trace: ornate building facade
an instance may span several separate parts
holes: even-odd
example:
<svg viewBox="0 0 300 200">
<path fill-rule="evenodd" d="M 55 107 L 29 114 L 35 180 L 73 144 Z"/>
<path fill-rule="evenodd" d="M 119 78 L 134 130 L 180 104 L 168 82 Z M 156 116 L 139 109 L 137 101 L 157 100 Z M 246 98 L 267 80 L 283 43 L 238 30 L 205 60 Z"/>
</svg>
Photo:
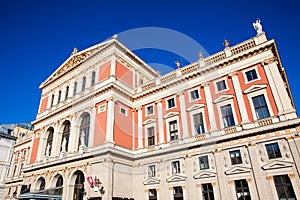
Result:
<svg viewBox="0 0 300 200">
<path fill-rule="evenodd" d="M 79 52 L 75 49 L 70 57 L 47 79 L 39 86 L 42 91 L 40 105 L 36 119 L 33 123 L 35 127 L 30 148 L 29 164 L 23 168 L 23 183 L 31 192 L 18 195 L 19 199 L 40 199 L 44 198 L 65 199 L 104 199 L 166 200 L 249 199 L 300 199 L 300 181 L 299 177 L 300 159 L 299 151 L 300 145 L 300 120 L 297 116 L 287 78 L 281 62 L 275 40 L 268 40 L 264 32 L 259 32 L 256 36 L 231 47 L 227 44 L 224 50 L 205 58 L 199 54 L 199 60 L 186 66 L 180 67 L 165 75 L 160 75 L 121 43 L 114 37 L 106 41 Z"/>
</svg>

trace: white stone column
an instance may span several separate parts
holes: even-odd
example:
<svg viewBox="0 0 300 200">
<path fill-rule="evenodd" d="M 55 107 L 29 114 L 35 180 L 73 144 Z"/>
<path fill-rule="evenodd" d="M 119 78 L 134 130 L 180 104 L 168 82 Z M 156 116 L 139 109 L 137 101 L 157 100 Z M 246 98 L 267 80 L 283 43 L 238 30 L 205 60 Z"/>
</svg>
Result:
<svg viewBox="0 0 300 200">
<path fill-rule="evenodd" d="M 55 157 L 59 155 L 61 141 L 61 137 L 62 133 L 58 131 L 60 130 L 58 129 L 60 124 L 59 123 L 55 123 L 53 126 L 54 130 L 52 144 L 51 152 L 50 153 L 50 157 Z"/>
<path fill-rule="evenodd" d="M 210 131 L 214 131 L 217 130 L 215 115 L 214 110 L 211 94 L 210 90 L 209 85 L 208 83 L 204 83 L 204 84 L 201 85 L 205 88 L 204 89 L 206 102 L 208 110 L 208 114 L 210 123 Z"/>
<path fill-rule="evenodd" d="M 136 111 L 134 108 L 132 111 L 132 149 L 135 150 L 136 149 L 135 142 L 136 136 L 135 133 L 136 135 L 135 130 L 136 126 L 135 122 L 135 118 L 136 116 L 135 115 Z"/>
<path fill-rule="evenodd" d="M 289 177 L 294 191 L 295 193 L 296 199 L 300 199 L 300 190 L 299 186 L 297 182 L 297 179 L 294 177 L 297 175 L 293 174 L 288 174 Z M 299 183 L 299 180 L 298 181 Z"/>
<path fill-rule="evenodd" d="M 269 63 L 264 65 L 264 70 L 265 68 L 266 75 L 270 84 L 270 87 L 274 97 L 278 111 L 278 115 L 288 114 L 292 112 L 293 114 L 289 117 L 286 119 L 297 117 L 290 98 L 288 95 L 286 88 L 282 78 L 279 72 L 276 62 L 268 61 L 267 62 Z M 283 119 L 281 118 L 281 120 L 285 120 Z"/>
<path fill-rule="evenodd" d="M 273 176 L 268 176 L 266 177 L 269 182 L 269 188 L 271 189 L 272 197 L 273 195 L 272 199 L 279 199 L 275 185 Z"/>
<path fill-rule="evenodd" d="M 96 113 L 96 109 L 95 105 L 92 105 L 91 108 L 91 112 L 90 127 L 89 140 L 89 144 L 86 145 L 89 147 L 94 146 L 94 136 L 95 132 L 94 134 L 95 127 Z"/>
<path fill-rule="evenodd" d="M 106 132 L 106 142 L 114 143 L 114 121 L 115 105 L 115 99 L 113 97 L 109 97 L 111 98 L 106 99 L 107 103 L 107 115 Z"/>
<path fill-rule="evenodd" d="M 143 146 L 143 132 L 142 117 L 142 107 L 139 107 L 137 108 L 138 112 L 138 139 L 137 137 L 138 141 L 138 147 L 136 148 L 142 148 Z"/>
<path fill-rule="evenodd" d="M 157 200 L 160 200 L 160 188 L 156 188 L 157 194 Z"/>
<path fill-rule="evenodd" d="M 63 87 L 61 91 L 61 95 L 60 102 L 62 102 L 66 100 L 65 95 L 66 97 L 66 87 Z"/>
<path fill-rule="evenodd" d="M 188 200 L 187 191 L 187 189 L 185 185 L 183 185 L 182 188 L 183 194 L 183 198 L 184 200 Z"/>
<path fill-rule="evenodd" d="M 164 134 L 163 119 L 162 101 L 161 99 L 156 101 L 157 108 L 158 124 L 159 140 L 159 144 L 163 143 L 165 142 L 164 138 Z"/>
<path fill-rule="evenodd" d="M 245 104 L 243 97 L 243 95 L 238 78 L 237 73 L 238 72 L 233 72 L 235 73 L 232 73 L 228 76 L 231 76 L 232 82 L 234 87 L 235 93 L 237 100 L 238 105 L 242 120 L 242 124 L 250 122 L 249 121 L 249 119 Z"/>
<path fill-rule="evenodd" d="M 58 93 L 60 92 L 56 91 L 54 93 L 54 97 L 53 106 L 57 105 L 58 103 Z"/>
<path fill-rule="evenodd" d="M 78 141 L 79 143 L 79 133 L 76 133 L 76 131 L 79 132 L 78 128 L 80 127 L 76 125 L 76 116 L 74 115 L 75 116 L 71 116 L 71 122 L 70 133 L 69 140 L 68 144 L 69 144 L 68 148 L 68 152 L 73 153 L 73 152 L 77 152 L 78 150 L 78 143 L 75 142 Z"/>
<path fill-rule="evenodd" d="M 184 138 L 189 137 L 189 133 L 188 130 L 189 130 L 187 121 L 186 108 L 184 94 L 184 92 L 181 92 L 177 95 L 179 96 L 180 108 L 180 112 L 182 124 L 182 131 L 183 133 L 182 138 Z"/>
<path fill-rule="evenodd" d="M 111 63 L 110 76 L 116 76 L 116 57 L 114 53 L 111 58 Z"/>
</svg>

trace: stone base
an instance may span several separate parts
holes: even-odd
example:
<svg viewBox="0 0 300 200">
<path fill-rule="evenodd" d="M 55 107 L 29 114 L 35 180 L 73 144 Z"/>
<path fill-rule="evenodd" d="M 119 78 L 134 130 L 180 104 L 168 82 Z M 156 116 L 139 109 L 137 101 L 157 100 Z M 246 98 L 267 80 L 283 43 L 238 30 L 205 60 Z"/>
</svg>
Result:
<svg viewBox="0 0 300 200">
<path fill-rule="evenodd" d="M 79 153 L 82 154 L 86 152 L 87 151 L 87 147 L 84 145 L 80 145 L 79 148 Z"/>
</svg>

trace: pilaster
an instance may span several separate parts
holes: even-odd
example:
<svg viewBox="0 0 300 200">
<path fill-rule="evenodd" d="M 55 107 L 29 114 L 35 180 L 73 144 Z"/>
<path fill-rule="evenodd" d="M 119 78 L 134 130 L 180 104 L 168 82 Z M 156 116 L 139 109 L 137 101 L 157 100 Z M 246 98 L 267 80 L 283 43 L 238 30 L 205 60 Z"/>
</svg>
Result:
<svg viewBox="0 0 300 200">
<path fill-rule="evenodd" d="M 107 103 L 107 115 L 106 132 L 106 142 L 114 143 L 114 121 L 115 103 L 115 99 L 112 97 L 110 97 L 106 99 Z"/>
<path fill-rule="evenodd" d="M 202 83 L 202 87 L 204 87 L 205 97 L 208 110 L 208 114 L 210 125 L 210 131 L 214 131 L 217 130 L 215 115 L 214 110 L 213 103 L 211 95 L 210 88 L 208 83 L 204 83 L 203 85 Z"/>
<path fill-rule="evenodd" d="M 182 125 L 182 130 L 183 132 L 182 137 L 184 138 L 189 137 L 187 118 L 186 111 L 186 107 L 185 103 L 184 92 L 179 92 L 181 93 L 178 93 L 180 105 L 180 110 Z"/>
<path fill-rule="evenodd" d="M 156 103 L 157 107 L 158 123 L 159 139 L 159 143 L 163 143 L 165 142 L 164 137 L 163 119 L 162 101 L 161 99 L 159 100 L 157 100 Z"/>
</svg>

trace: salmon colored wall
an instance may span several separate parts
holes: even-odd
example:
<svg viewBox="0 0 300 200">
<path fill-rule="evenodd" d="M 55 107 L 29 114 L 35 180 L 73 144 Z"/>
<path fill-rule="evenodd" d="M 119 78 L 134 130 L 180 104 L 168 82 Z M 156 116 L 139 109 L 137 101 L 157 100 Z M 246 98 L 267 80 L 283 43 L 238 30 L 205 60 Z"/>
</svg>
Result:
<svg viewBox="0 0 300 200">
<path fill-rule="evenodd" d="M 155 103 L 151 102 L 151 103 L 144 105 L 142 109 L 142 117 L 143 115 L 142 120 L 143 122 L 149 119 L 153 119 L 156 120 L 155 125 L 156 126 L 155 133 L 155 137 L 156 143 L 157 143 L 161 142 L 159 140 L 159 131 L 157 119 L 158 119 L 157 112 L 158 112 L 157 109 L 157 105 Z M 152 115 L 146 116 L 146 109 L 149 105 L 153 105 L 154 114 Z M 143 126 L 143 137 L 144 135 L 143 145 L 145 146 L 147 138 L 147 134 L 145 130 L 145 126 Z"/>
<path fill-rule="evenodd" d="M 49 96 L 48 98 L 48 96 L 46 97 L 41 100 L 41 104 L 39 112 L 44 112 L 42 111 L 46 110 Z"/>
<path fill-rule="evenodd" d="M 104 143 L 106 138 L 106 132 L 107 114 L 107 105 L 106 101 L 103 101 L 96 104 L 96 115 L 94 131 L 94 146 L 99 145 Z M 103 105 L 104 104 L 106 106 L 105 111 L 98 113 L 99 106 Z"/>
<path fill-rule="evenodd" d="M 132 71 L 117 61 L 116 62 L 116 75 L 117 79 L 118 79 L 130 86 L 133 86 L 133 75 Z"/>
<path fill-rule="evenodd" d="M 181 138 L 183 133 L 181 118 L 180 111 L 180 104 L 179 99 L 177 95 L 171 95 L 173 96 L 169 96 L 163 99 L 162 98 L 162 102 L 163 118 L 167 113 L 174 112 L 179 112 L 178 119 L 178 126 L 180 129 L 180 134 L 179 138 Z M 166 99 L 170 99 L 169 98 L 175 97 L 176 101 L 176 107 L 167 110 L 167 106 Z M 167 134 L 170 134 L 168 133 L 167 132 L 167 128 L 168 124 L 167 123 L 167 119 L 163 119 L 164 129 L 164 140 L 167 141 Z"/>
<path fill-rule="evenodd" d="M 208 132 L 210 129 L 210 125 L 209 121 L 208 112 L 206 104 L 205 94 L 204 92 L 204 88 L 199 85 L 198 86 L 191 88 L 186 91 L 185 92 L 185 100 L 186 108 L 188 108 L 196 104 L 204 104 L 204 111 L 203 116 L 205 119 L 206 126 L 206 130 L 204 131 Z M 199 91 L 200 99 L 196 100 L 190 102 L 190 92 L 195 89 L 198 89 Z M 187 121 L 189 134 L 191 137 L 193 133 L 192 126 L 192 120 L 193 120 L 190 116 L 190 112 L 187 112 Z"/>
<path fill-rule="evenodd" d="M 99 82 L 109 77 L 110 75 L 111 65 L 111 61 L 109 61 L 99 67 L 99 73 L 98 80 Z"/>
<path fill-rule="evenodd" d="M 122 146 L 126 148 L 132 149 L 132 109 L 120 102 L 117 102 L 115 105 L 115 110 L 114 129 L 114 138 L 115 144 Z M 128 116 L 124 116 L 124 115 L 120 113 L 120 106 L 121 106 L 129 111 L 127 111 Z"/>
<path fill-rule="evenodd" d="M 245 80 L 243 72 L 241 70 L 238 74 L 238 76 L 242 91 L 243 91 L 250 87 L 254 85 L 261 84 L 267 84 L 268 86 L 266 89 L 268 98 L 270 102 L 273 112 L 274 116 L 278 114 L 278 109 L 275 102 L 271 89 L 269 86 L 269 83 L 267 78 L 263 67 L 261 64 L 257 64 L 257 71 L 260 77 L 260 80 L 253 81 L 249 83 L 246 84 L 245 81 L 247 80 Z M 248 98 L 246 94 L 243 94 L 245 105 L 248 112 L 249 120 L 253 122 L 253 118 L 250 105 Z M 243 69 L 243 71 L 247 70 L 248 69 Z M 254 66 L 250 66 L 249 68 L 253 67 Z"/>
<path fill-rule="evenodd" d="M 35 134 L 35 138 L 33 140 L 33 145 L 30 159 L 30 163 L 34 163 L 36 160 L 37 155 L 38 151 L 39 141 L 40 143 L 40 138 L 38 137 L 37 139 L 36 135 L 37 137 L 37 134 Z"/>
</svg>

